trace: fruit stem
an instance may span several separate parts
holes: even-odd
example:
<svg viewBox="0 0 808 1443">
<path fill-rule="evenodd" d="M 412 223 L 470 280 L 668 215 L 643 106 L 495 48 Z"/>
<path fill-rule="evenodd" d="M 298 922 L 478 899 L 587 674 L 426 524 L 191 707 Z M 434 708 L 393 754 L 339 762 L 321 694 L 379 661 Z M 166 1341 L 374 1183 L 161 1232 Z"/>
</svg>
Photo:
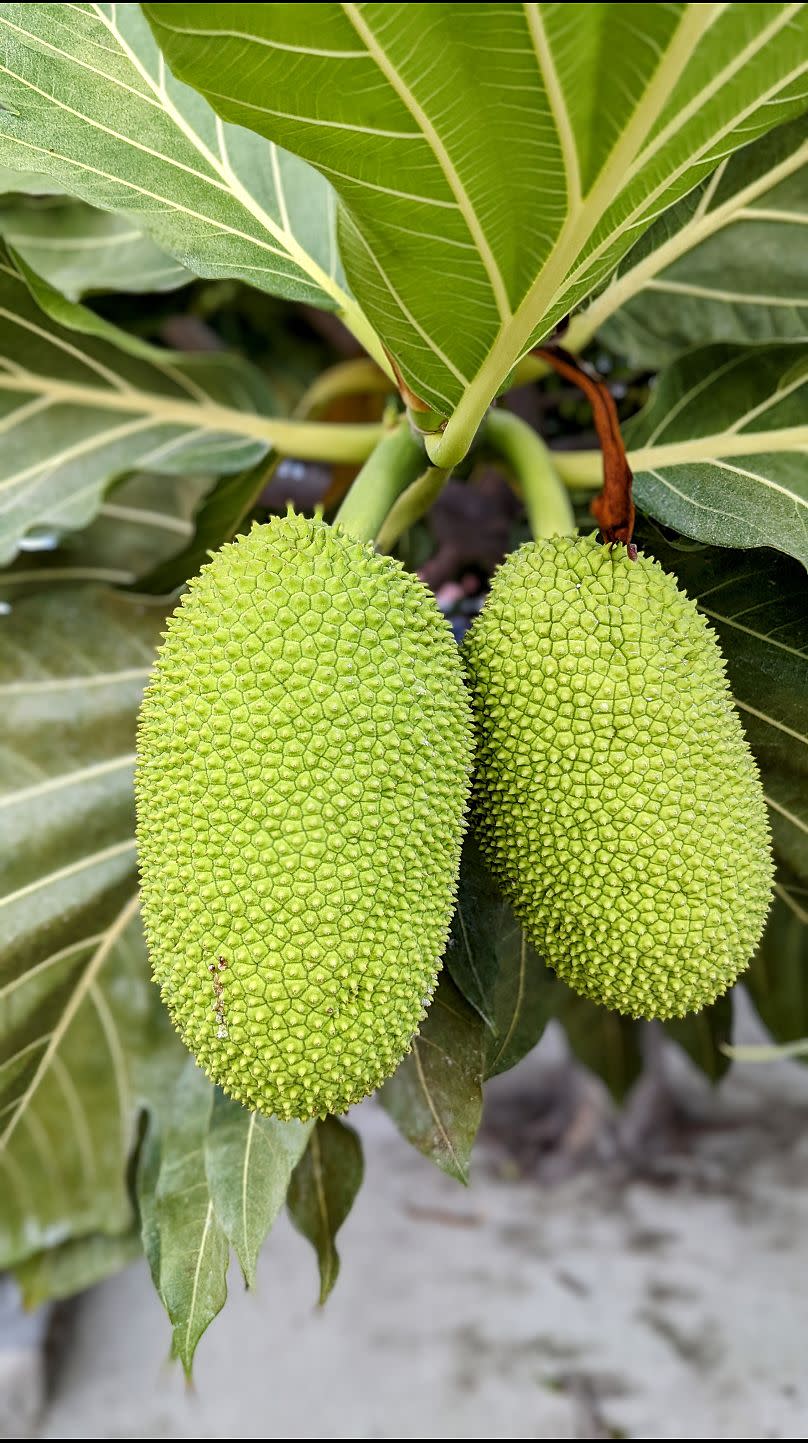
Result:
<svg viewBox="0 0 808 1443">
<path fill-rule="evenodd" d="M 345 396 L 365 393 L 390 394 L 395 388 L 389 379 L 380 369 L 376 362 L 367 357 L 358 357 L 341 362 L 333 366 L 317 377 L 302 397 L 294 412 L 294 419 L 309 420 L 323 413 L 332 402 Z"/>
<path fill-rule="evenodd" d="M 442 468 L 428 467 L 397 498 L 379 530 L 377 537 L 377 549 L 384 554 L 390 552 L 403 533 L 419 520 L 433 505 L 450 473 Z"/>
<path fill-rule="evenodd" d="M 590 508 L 598 524 L 604 543 L 612 545 L 621 542 L 632 552 L 632 539 L 635 516 L 633 497 L 633 475 L 627 456 L 616 405 L 605 381 L 589 366 L 580 362 L 561 346 L 555 344 L 536 348 L 536 354 L 549 363 L 556 372 L 574 384 L 584 393 L 592 409 L 594 423 L 602 453 L 603 467 L 603 482 L 601 492 L 592 500 Z"/>
<path fill-rule="evenodd" d="M 489 447 L 504 463 L 518 485 L 523 497 L 532 534 L 536 540 L 557 535 L 574 535 L 576 530 L 572 506 L 548 448 L 533 428 L 512 412 L 495 408 L 490 411 L 485 422 L 484 438 Z"/>
<path fill-rule="evenodd" d="M 398 497 L 415 481 L 424 468 L 425 459 L 423 446 L 413 435 L 406 419 L 399 421 L 393 430 L 384 436 L 363 465 L 336 515 L 334 520 L 360 541 L 374 541 Z"/>
</svg>

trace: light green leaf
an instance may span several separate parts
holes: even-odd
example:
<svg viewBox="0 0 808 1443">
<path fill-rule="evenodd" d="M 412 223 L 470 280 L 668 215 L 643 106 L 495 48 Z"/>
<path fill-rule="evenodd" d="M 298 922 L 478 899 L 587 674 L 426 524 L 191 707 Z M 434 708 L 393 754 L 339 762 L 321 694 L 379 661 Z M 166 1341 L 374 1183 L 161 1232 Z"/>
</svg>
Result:
<svg viewBox="0 0 808 1443">
<path fill-rule="evenodd" d="M 42 196 L 59 195 L 63 193 L 62 187 L 45 176 L 34 171 L 26 171 L 0 165 L 0 195 L 21 195 Z"/>
<path fill-rule="evenodd" d="M 162 613 L 88 588 L 28 598 L 0 620 L 0 693 L 6 730 L 0 757 L 0 1159 L 5 1203 L 0 1213 L 0 1258 L 5 1265 L 90 1231 L 118 1234 L 133 1220 L 125 1177 L 141 1087 L 141 1063 L 158 1059 L 164 1024 L 158 996 L 150 982 L 137 917 L 131 778 L 136 708 L 162 622 Z"/>
<path fill-rule="evenodd" d="M 565 337 L 565 346 L 578 350 L 596 334 L 636 366 L 656 369 L 670 362 L 677 353 L 711 341 L 750 342 L 804 338 L 808 330 L 808 269 L 804 263 L 808 234 L 808 119 L 803 116 L 726 158 L 706 181 L 659 218 L 619 266 L 612 280 L 592 304 L 574 318 Z"/>
<path fill-rule="evenodd" d="M 481 1121 L 484 1031 L 483 1023 L 444 971 L 419 1034 L 413 1039 L 411 1050 L 378 1094 L 378 1099 L 409 1143 L 450 1175 L 467 1184 L 471 1150 Z"/>
<path fill-rule="evenodd" d="M 193 274 L 162 251 L 129 217 L 93 208 L 79 201 L 61 197 L 37 204 L 16 199 L 0 206 L 0 234 L 35 272 L 74 302 L 88 294 L 121 291 L 136 293 L 169 291 L 186 284 Z"/>
<path fill-rule="evenodd" d="M 803 5 L 580 4 L 410 4 L 234 5 L 163 3 L 144 7 L 174 72 L 204 93 L 227 120 L 250 127 L 310 160 L 332 181 L 343 202 L 341 248 L 351 285 L 413 392 L 449 422 L 430 448 L 435 464 L 455 465 L 468 449 L 481 418 L 517 360 L 597 287 L 660 213 L 699 183 L 732 151 L 804 110 L 808 53 L 808 13 Z"/>
<path fill-rule="evenodd" d="M 25 171 L 40 170 L 64 190 L 102 208 L 126 215 L 151 235 L 158 247 L 202 277 L 237 277 L 274 294 L 336 309 L 359 334 L 369 329 L 342 285 L 334 235 L 334 201 L 330 186 L 301 162 L 236 126 L 223 126 L 200 96 L 170 76 L 137 4 L 11 4 L 0 6 L 0 164 Z"/>
<path fill-rule="evenodd" d="M 687 536 L 721 547 L 773 547 L 808 563 L 808 348 L 795 342 L 747 347 L 717 344 L 684 355 L 659 377 L 647 407 L 624 429 L 629 459 L 635 478 L 635 498 L 640 509 Z M 559 474 L 571 485 L 599 486 L 602 466 L 600 452 L 553 452 Z"/>
<path fill-rule="evenodd" d="M 335 1244 L 336 1235 L 350 1212 L 363 1178 L 363 1157 L 360 1139 L 355 1131 L 336 1117 L 330 1116 L 316 1123 L 309 1137 L 308 1145 L 292 1176 L 287 1199 L 290 1218 L 295 1226 L 312 1244 L 317 1254 L 320 1277 L 320 1305 L 324 1304 L 338 1277 L 340 1261 Z"/>
<path fill-rule="evenodd" d="M 142 1248 L 139 1234 L 135 1228 L 121 1234 L 109 1236 L 99 1233 L 72 1240 L 34 1255 L 14 1269 L 14 1276 L 20 1288 L 25 1307 L 32 1310 L 44 1303 L 72 1297 L 122 1269 L 141 1255 Z"/>
<path fill-rule="evenodd" d="M 313 1123 L 285 1122 L 250 1112 L 236 1103 L 217 1093 L 205 1146 L 205 1162 L 208 1185 L 215 1212 L 237 1256 L 247 1285 L 254 1286 L 257 1259 L 262 1245 L 285 1200 L 291 1176 L 306 1147 Z"/>
<path fill-rule="evenodd" d="M 134 475 L 113 488 L 98 509 L 95 520 L 83 530 L 59 535 L 49 527 L 35 528 L 20 540 L 20 555 L 10 567 L 0 571 L 0 598 L 13 604 L 26 595 L 56 586 L 102 583 L 123 586 L 139 585 L 139 578 L 157 565 L 170 565 L 169 558 L 185 550 L 194 534 L 196 509 L 211 485 L 208 479 L 176 477 L 167 485 L 164 476 Z M 180 568 L 178 586 L 188 573 Z"/>
<path fill-rule="evenodd" d="M 120 350 L 106 340 L 64 328 L 39 309 L 17 265 L 0 255 L 0 386 L 0 428 L 4 432 L 0 471 L 0 560 L 12 557 L 20 539 L 36 525 L 75 530 L 94 516 L 111 481 L 136 468 L 164 473 L 237 471 L 254 462 L 267 448 L 273 424 L 257 413 L 268 408 L 267 391 L 258 373 L 237 357 L 221 354 L 186 357 L 139 345 Z"/>
<path fill-rule="evenodd" d="M 172 1352 L 182 1363 L 186 1374 L 190 1376 L 194 1354 L 200 1338 L 223 1307 L 227 1296 L 228 1241 L 217 1216 L 209 1190 L 205 1168 L 205 1143 L 210 1123 L 214 1094 L 212 1086 L 189 1057 L 177 1084 L 170 1111 L 160 1133 L 160 1163 L 149 1221 L 159 1242 L 158 1290 L 173 1326 Z"/>
</svg>

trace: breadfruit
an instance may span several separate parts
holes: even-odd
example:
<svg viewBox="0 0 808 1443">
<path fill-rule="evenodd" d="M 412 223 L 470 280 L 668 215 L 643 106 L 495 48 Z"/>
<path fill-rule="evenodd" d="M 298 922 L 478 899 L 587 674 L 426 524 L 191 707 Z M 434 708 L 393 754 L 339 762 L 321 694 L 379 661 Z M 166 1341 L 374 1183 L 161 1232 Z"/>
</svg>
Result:
<svg viewBox="0 0 808 1443">
<path fill-rule="evenodd" d="M 220 551 L 193 582 L 170 622 L 140 711 L 136 787 L 144 923 L 154 972 L 176 1028 L 202 1068 L 228 1095 L 265 1114 L 302 1118 L 340 1112 L 382 1083 L 404 1055 L 430 1001 L 451 917 L 470 780 L 473 729 L 458 649 L 428 590 L 397 563 L 321 521 L 290 515 L 260 526 Z"/>
<path fill-rule="evenodd" d="M 759 939 L 770 903 L 772 872 L 767 816 L 760 780 L 732 701 L 716 636 L 696 607 L 654 560 L 597 544 L 597 539 L 564 537 L 523 545 L 496 572 L 490 596 L 464 643 L 478 734 L 475 822 L 484 854 L 534 945 L 570 987 L 617 1011 L 638 1017 L 667 1018 L 702 1009 L 727 989 L 747 963 Z"/>
</svg>

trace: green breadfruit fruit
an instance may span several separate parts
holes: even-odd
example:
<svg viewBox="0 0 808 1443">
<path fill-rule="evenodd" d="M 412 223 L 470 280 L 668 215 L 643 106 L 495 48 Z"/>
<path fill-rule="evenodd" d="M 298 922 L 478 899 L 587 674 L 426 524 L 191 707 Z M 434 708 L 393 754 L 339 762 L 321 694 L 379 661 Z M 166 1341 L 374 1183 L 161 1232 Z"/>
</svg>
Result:
<svg viewBox="0 0 808 1443">
<path fill-rule="evenodd" d="M 229 1094 L 252 1109 L 286 1118 L 339 1113 L 381 1084 L 405 1054 L 432 995 L 451 917 L 470 780 L 472 728 L 458 649 L 427 588 L 395 562 L 322 522 L 292 515 L 270 522 L 222 549 L 193 582 L 169 625 L 140 714 L 136 787 L 144 920 L 155 978 L 177 1029 L 203 1069 Z"/>
<path fill-rule="evenodd" d="M 475 823 L 485 855 L 532 940 L 561 978 L 577 991 L 623 1013 L 646 1018 L 680 1016 L 710 1004 L 734 982 L 759 941 L 771 898 L 772 867 L 767 816 L 760 780 L 731 699 L 717 639 L 700 612 L 656 562 L 588 539 L 558 538 L 525 545 L 507 559 L 494 578 L 490 597 L 467 637 L 466 656 L 479 736 Z"/>
</svg>

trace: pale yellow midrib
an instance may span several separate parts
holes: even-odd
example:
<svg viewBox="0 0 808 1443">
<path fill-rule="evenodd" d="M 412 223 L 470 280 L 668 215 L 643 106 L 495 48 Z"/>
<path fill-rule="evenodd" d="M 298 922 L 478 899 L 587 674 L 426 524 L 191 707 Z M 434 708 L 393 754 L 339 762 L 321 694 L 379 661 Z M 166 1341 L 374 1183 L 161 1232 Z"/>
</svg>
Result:
<svg viewBox="0 0 808 1443">
<path fill-rule="evenodd" d="M 640 448 L 629 452 L 628 459 L 633 471 L 662 469 L 679 464 L 719 461 L 728 456 L 747 456 L 791 449 L 808 451 L 808 425 L 749 433 L 719 433 L 690 440 Z M 554 451 L 553 460 L 564 481 L 571 486 L 598 487 L 602 478 L 602 458 L 599 450 L 574 452 Z"/>
<path fill-rule="evenodd" d="M 329 438 L 368 437 L 368 450 L 372 449 L 372 439 L 382 435 L 381 427 L 372 425 L 344 426 L 339 424 L 319 423 L 315 431 L 309 423 L 269 418 L 254 412 L 240 411 L 211 402 L 204 404 L 176 400 L 150 393 L 103 390 L 26 373 L 21 376 L 0 376 L 0 391 L 46 395 L 52 403 L 70 403 L 88 408 L 131 413 L 149 418 L 158 423 L 183 425 L 192 430 L 232 434 L 261 441 L 270 446 L 305 457 L 301 445 L 309 451 L 319 435 L 328 450 Z"/>
<path fill-rule="evenodd" d="M 592 189 L 576 214 L 569 214 L 545 263 L 508 324 L 501 326 L 484 363 L 468 387 L 462 400 L 447 425 L 443 437 L 428 448 L 434 464 L 456 461 L 452 444 L 456 432 L 462 435 L 467 415 L 483 414 L 490 401 L 499 377 L 507 373 L 526 346 L 535 328 L 537 316 L 543 315 L 570 271 L 570 257 L 579 255 L 582 245 L 592 230 L 593 218 L 604 214 L 625 184 L 625 173 L 681 76 L 687 63 L 711 22 L 695 12 L 709 7 L 690 5 L 671 44 Z"/>
<path fill-rule="evenodd" d="M 538 4 L 531 3 L 524 6 L 528 27 L 540 73 L 543 79 L 560 143 L 568 189 L 568 203 L 571 209 L 580 204 L 582 192 L 579 164 L 576 143 L 562 89 Z"/>
</svg>

